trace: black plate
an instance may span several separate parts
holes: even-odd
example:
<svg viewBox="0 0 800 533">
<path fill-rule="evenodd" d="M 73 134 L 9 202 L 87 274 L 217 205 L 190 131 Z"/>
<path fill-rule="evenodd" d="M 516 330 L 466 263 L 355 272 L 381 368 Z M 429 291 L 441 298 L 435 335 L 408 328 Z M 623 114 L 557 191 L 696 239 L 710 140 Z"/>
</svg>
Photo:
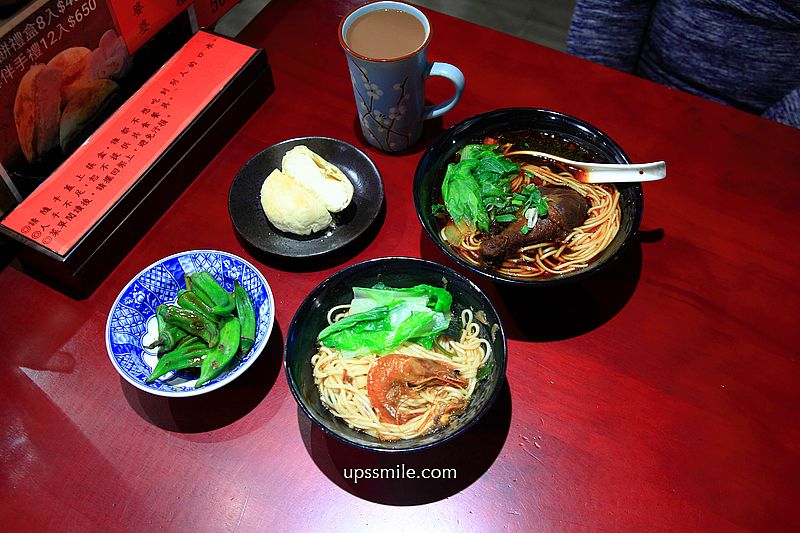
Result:
<svg viewBox="0 0 800 533">
<path fill-rule="evenodd" d="M 440 190 L 447 164 L 464 145 L 479 141 L 485 137 L 524 130 L 535 136 L 530 142 L 530 148 L 574 160 L 625 164 L 631 162 L 624 151 L 607 135 L 595 127 L 577 118 L 550 110 L 531 108 L 507 108 L 476 115 L 451 127 L 428 148 L 417 166 L 413 188 L 413 196 L 418 217 L 428 237 L 450 258 L 471 271 L 502 283 L 535 287 L 554 286 L 583 279 L 595 273 L 615 260 L 636 236 L 643 213 L 643 194 L 641 185 L 637 183 L 616 184 L 620 194 L 621 222 L 619 231 L 603 252 L 586 267 L 572 272 L 542 279 L 523 279 L 507 277 L 467 262 L 452 250 L 448 243 L 443 242 L 439 234 L 439 224 L 431 210 L 432 204 L 437 203 L 436 194 Z"/>
<path fill-rule="evenodd" d="M 407 257 L 384 257 L 358 263 L 338 272 L 313 289 L 298 308 L 287 332 L 284 356 L 285 370 L 291 391 L 305 414 L 324 431 L 346 443 L 360 448 L 384 452 L 406 452 L 424 449 L 451 440 L 476 423 L 488 410 L 496 398 L 504 380 L 507 361 L 507 347 L 505 333 L 497 311 L 478 286 L 452 269 L 430 261 Z M 479 383 L 465 412 L 447 426 L 435 432 L 412 439 L 386 442 L 351 428 L 342 420 L 336 417 L 322 404 L 313 376 L 313 368 L 310 361 L 316 350 L 316 336 L 327 324 L 327 313 L 331 307 L 350 302 L 353 297 L 352 288 L 356 286 L 371 286 L 380 281 L 392 287 L 409 287 L 422 283 L 448 288 L 453 297 L 453 311 L 457 317 L 462 309 L 483 310 L 486 321 L 481 335 L 490 340 L 495 366 L 487 378 Z"/>
<path fill-rule="evenodd" d="M 286 140 L 273 145 L 251 158 L 236 175 L 229 192 L 229 214 L 236 230 L 241 237 L 257 249 L 272 255 L 288 258 L 303 258 L 319 256 L 338 250 L 359 238 L 371 225 L 378 216 L 384 200 L 384 187 L 379 171 L 367 155 L 357 148 L 340 140 L 323 137 L 304 137 Z M 264 213 L 260 200 L 260 191 L 264 180 L 275 169 L 280 169 L 283 156 L 291 149 L 300 145 L 304 145 L 340 169 L 354 185 L 354 194 L 351 204 L 342 212 L 333 214 L 334 224 L 325 230 L 308 236 L 300 236 L 280 231 L 271 224 Z"/>
</svg>

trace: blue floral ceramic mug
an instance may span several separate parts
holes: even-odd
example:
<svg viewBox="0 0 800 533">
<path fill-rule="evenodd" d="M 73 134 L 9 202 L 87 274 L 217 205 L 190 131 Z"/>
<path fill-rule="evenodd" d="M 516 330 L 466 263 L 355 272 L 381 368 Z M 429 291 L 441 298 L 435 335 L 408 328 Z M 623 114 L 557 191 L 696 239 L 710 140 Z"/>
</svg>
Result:
<svg viewBox="0 0 800 533">
<path fill-rule="evenodd" d="M 424 120 L 441 116 L 455 106 L 463 92 L 465 81 L 463 73 L 456 66 L 439 62 L 427 63 L 427 52 L 431 31 L 429 21 L 420 10 L 407 4 L 391 1 L 378 1 L 357 7 L 344 17 L 339 27 L 339 40 L 346 54 L 360 122 L 365 138 L 371 145 L 388 152 L 402 151 L 418 141 L 422 133 Z M 400 11 L 414 17 L 422 25 L 420 43 L 417 48 L 401 56 L 388 58 L 370 57 L 354 50 L 349 41 L 353 36 L 348 36 L 351 26 L 362 17 L 377 11 Z M 430 76 L 441 76 L 451 81 L 455 87 L 455 95 L 444 102 L 426 107 L 424 103 L 424 80 Z M 390 39 L 396 36 L 389 30 L 379 38 Z"/>
</svg>

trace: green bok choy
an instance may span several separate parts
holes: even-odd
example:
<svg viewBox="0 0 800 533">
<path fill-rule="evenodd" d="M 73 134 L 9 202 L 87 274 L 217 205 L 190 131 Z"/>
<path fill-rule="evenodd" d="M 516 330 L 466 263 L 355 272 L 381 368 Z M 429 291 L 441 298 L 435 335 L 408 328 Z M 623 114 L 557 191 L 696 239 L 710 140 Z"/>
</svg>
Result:
<svg viewBox="0 0 800 533">
<path fill-rule="evenodd" d="M 539 216 L 547 216 L 547 206 L 546 199 L 535 185 L 530 184 L 517 192 L 511 193 L 511 181 L 520 174 L 521 166 L 505 156 L 496 144 L 471 144 L 465 146 L 458 152 L 459 158 L 458 162 L 449 164 L 442 185 L 442 195 L 445 208 L 459 231 L 464 235 L 480 232 L 487 233 L 492 223 L 507 224 L 513 222 L 519 214 L 533 207 L 537 209 Z M 442 206 L 433 206 L 434 215 L 440 210 Z"/>
<path fill-rule="evenodd" d="M 322 330 L 317 337 L 322 345 L 340 350 L 343 356 L 348 358 L 372 354 L 384 354 L 407 341 L 416 342 L 430 349 L 437 335 L 448 328 L 450 321 L 450 310 L 453 297 L 444 289 L 422 284 L 411 288 L 395 289 L 378 284 L 371 288 L 355 287 L 349 314 Z"/>
</svg>

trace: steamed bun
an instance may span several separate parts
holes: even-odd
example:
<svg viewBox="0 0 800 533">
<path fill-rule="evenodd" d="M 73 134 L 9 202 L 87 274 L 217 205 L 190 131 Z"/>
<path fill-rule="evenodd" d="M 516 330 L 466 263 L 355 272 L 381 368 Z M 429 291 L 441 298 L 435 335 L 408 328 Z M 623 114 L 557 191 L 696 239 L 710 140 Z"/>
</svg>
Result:
<svg viewBox="0 0 800 533">
<path fill-rule="evenodd" d="M 323 158 L 306 147 L 301 145 L 292 149 L 285 154 L 282 160 L 283 172 L 289 175 L 318 198 L 328 211 L 335 213 L 343 211 L 351 202 L 354 192 L 354 188 L 352 184 L 340 169 L 328 162 Z"/>
<path fill-rule="evenodd" d="M 276 168 L 265 180 L 261 188 L 261 204 L 268 219 L 279 230 L 300 235 L 308 235 L 328 227 L 332 221 L 332 217 L 324 205 L 315 195 L 299 184 L 296 180 Z"/>
</svg>

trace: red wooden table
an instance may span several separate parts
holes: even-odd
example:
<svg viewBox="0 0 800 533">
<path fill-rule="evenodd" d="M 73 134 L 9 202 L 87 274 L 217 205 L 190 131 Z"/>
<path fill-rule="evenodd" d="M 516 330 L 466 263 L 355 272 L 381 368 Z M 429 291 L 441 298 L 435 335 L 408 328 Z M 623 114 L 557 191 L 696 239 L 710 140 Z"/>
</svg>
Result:
<svg viewBox="0 0 800 533">
<path fill-rule="evenodd" d="M 0 530 L 269 530 L 438 528 L 446 530 L 798 530 L 796 503 L 800 494 L 800 373 L 797 342 L 798 263 L 800 132 L 434 12 L 428 12 L 434 29 L 430 58 L 458 64 L 468 79 L 462 102 L 440 123 L 431 123 L 416 152 L 395 157 L 364 148 L 381 170 L 386 187 L 386 215 L 373 239 L 344 256 L 285 265 L 249 255 L 235 237 L 227 212 L 227 191 L 237 170 L 256 152 L 282 139 L 307 135 L 332 136 L 361 146 L 344 56 L 337 42 L 336 27 L 350 2 L 273 0 L 241 37 L 268 50 L 278 89 L 238 133 L 219 131 L 222 151 L 89 299 L 76 301 L 31 278 L 13 263 L 0 270 L 0 427 Z M 484 421 L 451 444 L 415 454 L 385 456 L 356 450 L 325 436 L 298 411 L 281 367 L 283 336 L 298 304 L 314 286 L 344 265 L 386 255 L 420 256 L 454 266 L 424 236 L 413 209 L 410 183 L 422 149 L 446 127 L 476 113 L 511 106 L 544 107 L 578 116 L 610 134 L 635 161 L 667 160 L 669 180 L 645 186 L 645 212 L 639 240 L 614 266 L 585 283 L 545 295 L 506 289 L 476 278 L 500 311 L 509 337 L 507 385 Z M 108 360 L 103 337 L 108 310 L 119 291 L 141 268 L 173 252 L 199 248 L 222 249 L 253 260 L 271 284 L 277 301 L 277 323 L 266 351 L 246 374 L 222 390 L 192 399 L 172 400 L 144 394 L 121 380 Z M 395 468 L 456 468 L 456 479 L 354 480 L 343 477 L 348 468 Z M 535 315 L 532 298 L 548 298 L 562 314 L 557 317 Z M 450 90 L 446 83 L 430 83 L 430 99 L 441 100 Z"/>
</svg>

